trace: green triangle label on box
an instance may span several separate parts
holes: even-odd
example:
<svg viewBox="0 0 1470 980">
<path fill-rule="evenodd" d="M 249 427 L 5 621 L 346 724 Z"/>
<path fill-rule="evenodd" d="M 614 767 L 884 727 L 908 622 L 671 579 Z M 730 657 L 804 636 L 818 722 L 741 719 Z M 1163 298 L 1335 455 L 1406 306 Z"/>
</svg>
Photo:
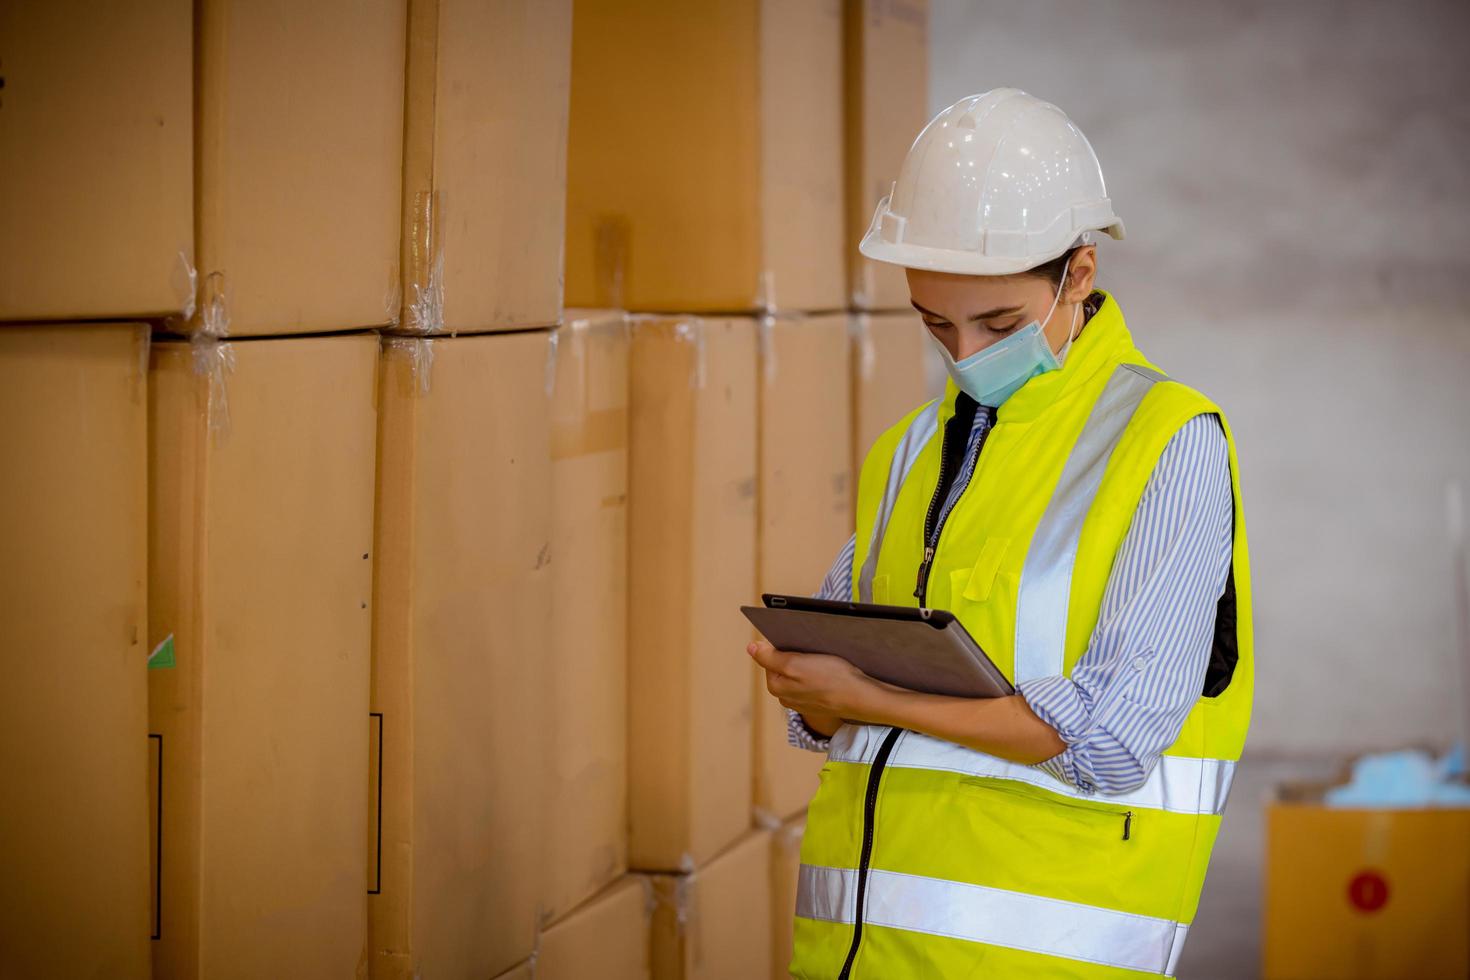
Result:
<svg viewBox="0 0 1470 980">
<path fill-rule="evenodd" d="M 176 667 L 174 636 L 170 634 L 155 647 L 148 657 L 147 670 L 155 669 L 172 668 Z"/>
</svg>

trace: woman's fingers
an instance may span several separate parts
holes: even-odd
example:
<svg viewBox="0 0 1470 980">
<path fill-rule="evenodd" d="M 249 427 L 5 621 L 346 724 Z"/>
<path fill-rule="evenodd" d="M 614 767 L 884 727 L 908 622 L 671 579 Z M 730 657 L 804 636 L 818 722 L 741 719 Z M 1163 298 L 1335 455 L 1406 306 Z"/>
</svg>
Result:
<svg viewBox="0 0 1470 980">
<path fill-rule="evenodd" d="M 777 673 L 784 674 L 789 666 L 792 656 L 776 649 L 766 640 L 760 640 L 747 645 L 747 651 L 758 664 L 769 672 L 773 671 Z"/>
</svg>

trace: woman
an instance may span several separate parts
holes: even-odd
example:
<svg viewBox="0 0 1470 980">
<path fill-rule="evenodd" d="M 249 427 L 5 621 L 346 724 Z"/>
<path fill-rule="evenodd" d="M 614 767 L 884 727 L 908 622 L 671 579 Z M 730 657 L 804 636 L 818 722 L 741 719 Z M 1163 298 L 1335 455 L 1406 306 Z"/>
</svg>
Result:
<svg viewBox="0 0 1470 980">
<path fill-rule="evenodd" d="M 1131 977 L 1174 974 L 1251 714 L 1252 658 L 1249 577 L 1233 442 L 1222 412 L 1203 395 L 1161 374 L 1133 344 L 1115 299 L 1093 286 L 1098 262 L 1090 231 L 1123 238 L 1091 146 L 1060 109 L 1016 90 L 1000 89 L 962 100 L 939 114 L 919 135 L 860 247 L 864 256 L 905 266 L 913 303 L 949 368 L 945 396 L 911 412 L 875 442 L 859 475 L 856 533 L 838 557 L 819 596 L 950 609 L 1018 689 L 1010 698 L 964 699 L 909 691 L 869 678 L 840 658 L 748 647 L 790 715 L 793 743 L 828 753 L 803 836 L 792 974 L 800 978 Z"/>
</svg>

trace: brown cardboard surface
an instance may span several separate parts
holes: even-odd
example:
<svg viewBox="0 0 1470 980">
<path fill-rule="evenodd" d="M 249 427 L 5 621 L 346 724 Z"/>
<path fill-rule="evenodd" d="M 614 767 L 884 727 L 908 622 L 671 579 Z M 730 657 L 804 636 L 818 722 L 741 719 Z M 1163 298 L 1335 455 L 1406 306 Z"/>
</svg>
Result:
<svg viewBox="0 0 1470 980">
<path fill-rule="evenodd" d="M 853 486 L 855 492 L 863 461 L 872 445 L 887 428 L 897 423 L 908 413 L 939 393 L 931 389 L 933 373 L 929 366 L 939 358 L 924 334 L 925 328 L 915 312 L 882 314 L 851 313 L 851 347 L 853 422 Z M 937 375 L 943 377 L 942 366 Z"/>
<path fill-rule="evenodd" d="M 206 332 L 248 335 L 333 331 L 387 323 L 395 314 L 402 166 L 406 10 L 402 0 L 261 0 L 199 0 L 197 30 L 196 233 L 200 305 L 191 326 Z"/>
<path fill-rule="evenodd" d="M 552 694 L 549 710 L 540 727 L 549 739 L 547 831 L 550 845 L 542 875 L 546 913 L 557 917 L 627 870 L 627 682 L 628 333 L 622 312 L 571 310 L 553 337 L 554 369 L 550 408 L 552 451 L 552 591 L 560 613 L 552 618 L 550 655 Z"/>
<path fill-rule="evenodd" d="M 624 876 L 561 920 L 547 927 L 540 935 L 535 963 L 535 980 L 582 980 L 594 977 L 604 980 L 648 980 L 650 973 L 650 923 L 653 901 L 649 880 L 639 876 Z"/>
<path fill-rule="evenodd" d="M 770 831 L 760 830 L 750 832 L 693 874 L 652 876 L 656 904 L 652 924 L 652 975 L 659 980 L 719 980 L 762 977 L 770 968 L 772 954 L 769 930 L 763 926 L 769 921 L 771 906 L 770 880 L 772 844 Z"/>
<path fill-rule="evenodd" d="M 544 844 L 545 729 L 551 589 L 549 424 L 545 407 L 548 333 L 534 332 L 439 339 L 400 338 L 385 340 L 379 382 L 378 500 L 375 535 L 372 711 L 382 712 L 382 892 L 369 898 L 373 977 L 492 976 L 532 953 Z"/>
<path fill-rule="evenodd" d="M 846 163 L 846 214 L 845 247 L 850 303 L 853 308 L 870 310 L 908 308 L 909 293 L 902 267 L 866 260 L 858 251 L 858 244 L 869 227 L 878 201 L 889 193 L 898 176 L 906 153 L 928 119 L 928 0 L 844 0 Z"/>
<path fill-rule="evenodd" d="M 528 961 L 522 963 L 503 973 L 495 977 L 494 980 L 537 980 L 531 963 Z"/>
<path fill-rule="evenodd" d="M 804 812 L 788 821 L 774 831 L 772 838 L 771 895 L 772 925 L 772 956 L 771 975 L 774 980 L 787 980 L 790 975 L 788 967 L 793 956 L 793 921 L 795 916 L 797 885 L 800 862 L 800 847 L 806 819 Z"/>
<path fill-rule="evenodd" d="M 567 303 L 669 312 L 840 309 L 844 300 L 841 182 L 840 10 L 834 0 L 715 0 L 690 6 L 651 0 L 577 0 L 574 13 L 566 243 Z"/>
<path fill-rule="evenodd" d="M 149 875 L 146 673 L 146 387 L 147 327 L 137 324 L 6 327 L 0 334 L 0 538 L 0 648 L 5 651 L 6 677 L 0 688 L 0 769 L 7 781 L 0 836 L 0 976 L 145 978 L 149 971 Z"/>
<path fill-rule="evenodd" d="M 149 0 L 123 5 L 52 0 L 0 4 L 0 72 L 5 80 L 0 125 L 0 320 L 169 314 L 183 311 L 190 297 L 184 258 L 192 258 L 192 8 L 189 0 Z"/>
<path fill-rule="evenodd" d="M 629 735 L 630 867 L 641 870 L 673 870 L 701 864 L 749 827 L 751 807 L 751 689 L 749 660 L 743 649 L 750 631 L 737 606 L 751 601 L 755 578 L 756 412 L 756 334 L 752 319 L 637 318 L 633 321 L 630 361 L 629 620 Z"/>
<path fill-rule="evenodd" d="M 1306 802 L 1268 804 L 1264 901 L 1263 975 L 1272 980 L 1305 980 L 1323 977 L 1458 977 L 1470 974 L 1470 934 L 1464 926 L 1470 919 L 1470 809 L 1338 809 Z"/>
<path fill-rule="evenodd" d="M 847 314 L 765 318 L 760 325 L 758 556 L 756 591 L 808 595 L 818 592 L 829 566 L 853 530 L 850 471 L 851 405 L 847 353 Z M 817 772 L 825 760 L 825 755 L 788 745 L 786 709 L 766 690 L 766 673 L 752 662 L 755 705 L 754 805 L 768 816 L 781 820 L 803 809 L 817 786 Z"/>
<path fill-rule="evenodd" d="M 162 736 L 162 936 L 152 945 L 156 977 L 353 976 L 365 949 L 364 842 L 367 836 L 369 636 L 377 338 L 367 334 L 342 337 L 155 344 L 152 350 L 149 401 L 149 649 L 172 635 L 177 667 L 148 671 L 150 730 Z"/>
<path fill-rule="evenodd" d="M 456 331 L 471 332 L 556 323 L 560 310 L 572 0 L 520 0 L 490 4 L 445 0 L 410 0 L 404 156 L 402 268 L 404 274 L 402 328 L 410 332 Z"/>
</svg>

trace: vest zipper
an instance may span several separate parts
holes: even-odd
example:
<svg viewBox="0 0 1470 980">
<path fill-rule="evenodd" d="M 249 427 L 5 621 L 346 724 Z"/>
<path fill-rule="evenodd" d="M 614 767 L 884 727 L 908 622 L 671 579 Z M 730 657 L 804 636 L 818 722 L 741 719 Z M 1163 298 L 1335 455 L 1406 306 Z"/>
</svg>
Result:
<svg viewBox="0 0 1470 980">
<path fill-rule="evenodd" d="M 925 518 L 924 533 L 925 548 L 919 568 L 914 596 L 922 608 L 927 603 L 927 585 L 940 534 L 953 505 L 938 509 L 949 495 L 948 479 L 950 427 L 946 422 L 941 443 L 941 469 L 938 481 Z M 965 481 L 953 498 L 953 502 L 957 503 L 978 467 L 978 458 Z M 959 459 L 959 470 L 962 475 L 969 460 L 968 453 Z M 961 435 L 968 441 L 971 430 L 967 427 Z M 976 406 L 976 412 L 988 411 L 984 406 Z M 976 453 L 983 448 L 985 440 L 983 436 Z"/>
<path fill-rule="evenodd" d="M 848 953 L 837 980 L 850 980 L 852 969 L 861 940 L 866 889 L 874 837 L 877 796 L 883 770 L 894 744 L 902 731 L 898 728 L 890 728 L 873 761 L 867 781 L 864 806 L 864 834 L 860 855 L 855 902 L 853 935 Z"/>
<path fill-rule="evenodd" d="M 1122 835 L 1121 839 L 1126 841 L 1131 839 L 1131 824 L 1135 813 L 1131 810 L 1121 811 L 1109 810 L 1064 798 L 1047 801 L 1048 805 L 1061 806 L 1082 810 L 1095 815 L 1105 815 L 1109 813 L 1123 817 Z M 979 785 L 982 781 L 989 790 L 1027 796 L 1027 798 L 1035 798 L 1026 794 L 1022 794 L 1008 785 L 1006 780 L 987 777 L 968 777 L 960 782 Z"/>
</svg>

